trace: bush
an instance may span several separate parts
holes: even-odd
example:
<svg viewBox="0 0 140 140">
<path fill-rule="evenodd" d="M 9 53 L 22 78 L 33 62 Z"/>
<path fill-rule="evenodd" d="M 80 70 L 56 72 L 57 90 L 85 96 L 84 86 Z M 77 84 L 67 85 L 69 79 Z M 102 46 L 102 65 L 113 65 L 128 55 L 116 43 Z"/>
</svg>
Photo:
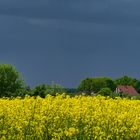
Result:
<svg viewBox="0 0 140 140">
<path fill-rule="evenodd" d="M 103 96 L 112 96 L 113 93 L 110 88 L 103 88 L 97 93 Z"/>
<path fill-rule="evenodd" d="M 44 98 L 46 95 L 46 91 L 47 89 L 45 84 L 41 84 L 41 85 L 36 86 L 33 90 L 31 95 L 34 96 L 39 96 Z"/>
<path fill-rule="evenodd" d="M 49 85 L 43 84 L 36 86 L 33 90 L 31 95 L 34 96 L 39 96 L 43 98 L 47 95 L 49 94 L 55 96 L 57 92 L 58 93 L 60 94 L 65 92 L 64 88 L 60 85 L 53 82 L 51 86 Z"/>
</svg>

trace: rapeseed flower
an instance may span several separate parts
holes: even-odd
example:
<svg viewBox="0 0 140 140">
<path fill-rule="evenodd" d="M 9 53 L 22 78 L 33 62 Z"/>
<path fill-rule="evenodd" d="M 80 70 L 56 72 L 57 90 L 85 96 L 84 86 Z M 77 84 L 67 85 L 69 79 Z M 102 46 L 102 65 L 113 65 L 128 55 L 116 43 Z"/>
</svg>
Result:
<svg viewBox="0 0 140 140">
<path fill-rule="evenodd" d="M 70 98 L 64 94 L 60 95 L 59 94 L 55 97 L 48 95 L 45 99 L 38 97 L 36 98 L 27 96 L 23 99 L 17 98 L 11 100 L 7 98 L 0 98 L 0 140 L 17 140 L 32 139 L 43 140 L 41 139 L 50 140 L 71 140 L 69 139 L 78 140 L 82 139 L 87 140 L 111 140 L 113 139 L 118 140 L 129 139 L 133 139 L 140 140 L 140 101 L 138 100 L 123 99 L 119 98 L 112 99 L 108 97 L 96 96 L 85 96 L 83 95 Z"/>
</svg>

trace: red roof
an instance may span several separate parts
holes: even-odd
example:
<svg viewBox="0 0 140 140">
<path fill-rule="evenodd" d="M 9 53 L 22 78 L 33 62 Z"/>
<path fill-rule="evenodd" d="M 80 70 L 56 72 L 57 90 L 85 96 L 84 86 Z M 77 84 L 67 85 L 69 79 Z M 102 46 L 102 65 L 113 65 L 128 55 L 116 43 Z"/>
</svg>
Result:
<svg viewBox="0 0 140 140">
<path fill-rule="evenodd" d="M 137 96 L 138 94 L 134 87 L 132 86 L 123 86 L 121 85 L 117 87 L 117 90 L 119 90 L 119 93 L 123 93 L 128 94 L 128 93 L 133 96 Z"/>
</svg>

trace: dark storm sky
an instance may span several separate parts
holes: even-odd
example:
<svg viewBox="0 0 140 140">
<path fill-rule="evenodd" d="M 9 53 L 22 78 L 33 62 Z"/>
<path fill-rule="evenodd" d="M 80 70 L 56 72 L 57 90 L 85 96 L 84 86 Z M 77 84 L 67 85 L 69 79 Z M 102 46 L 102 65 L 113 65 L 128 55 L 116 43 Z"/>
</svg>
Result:
<svg viewBox="0 0 140 140">
<path fill-rule="evenodd" d="M 34 86 L 40 83 L 50 83 L 54 81 L 68 87 L 74 87 L 78 85 L 81 79 L 92 76 L 107 76 L 115 78 L 125 74 L 135 77 L 140 78 L 140 65 L 139 61 L 140 51 L 140 0 L 0 0 L 0 63 L 9 63 L 14 64 L 21 73 L 27 84 Z"/>
</svg>

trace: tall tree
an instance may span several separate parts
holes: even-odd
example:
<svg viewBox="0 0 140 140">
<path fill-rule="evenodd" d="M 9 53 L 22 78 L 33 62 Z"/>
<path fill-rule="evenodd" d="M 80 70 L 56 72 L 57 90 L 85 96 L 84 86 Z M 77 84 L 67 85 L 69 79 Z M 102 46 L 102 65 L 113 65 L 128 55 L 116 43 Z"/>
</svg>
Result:
<svg viewBox="0 0 140 140">
<path fill-rule="evenodd" d="M 16 96 L 21 95 L 21 92 L 24 88 L 24 81 L 22 80 L 20 75 L 19 72 L 17 72 L 16 68 L 13 66 L 9 64 L 0 64 L 0 94 L 1 98 L 3 96 Z"/>
</svg>

